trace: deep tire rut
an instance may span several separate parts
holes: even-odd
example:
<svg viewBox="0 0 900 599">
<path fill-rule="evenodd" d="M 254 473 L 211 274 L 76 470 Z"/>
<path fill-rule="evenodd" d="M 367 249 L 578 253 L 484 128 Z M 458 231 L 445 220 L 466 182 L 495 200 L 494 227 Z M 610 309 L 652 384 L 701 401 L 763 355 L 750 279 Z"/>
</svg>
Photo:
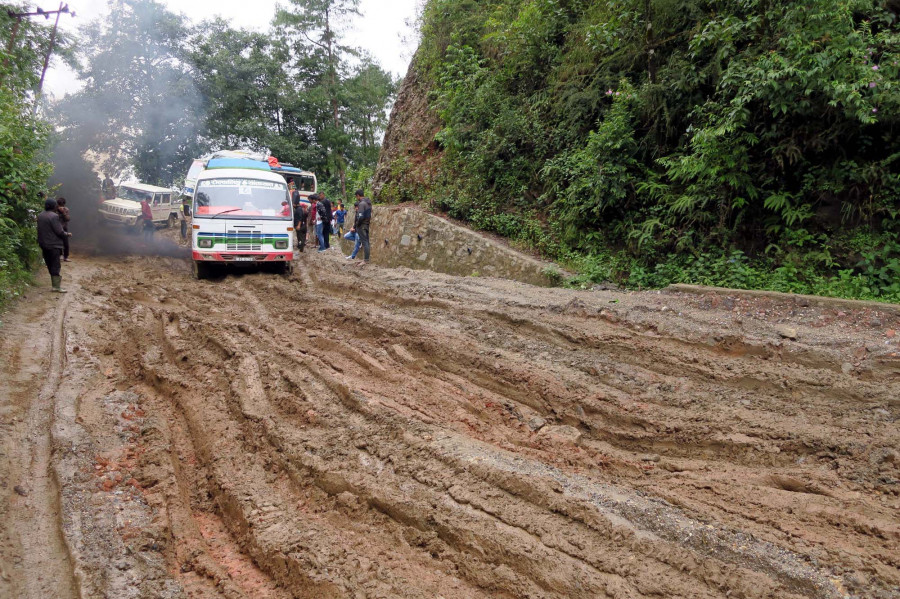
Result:
<svg viewBox="0 0 900 599">
<path fill-rule="evenodd" d="M 138 258 L 109 264 L 83 283 L 87 318 L 95 321 L 78 341 L 102 374 L 98 402 L 124 396 L 133 417 L 134 488 L 153 519 L 153 538 L 140 547 L 157 554 L 172 597 L 296 597 L 787 598 L 900 597 L 900 565 L 892 555 L 900 536 L 898 513 L 900 382 L 884 354 L 846 364 L 846 348 L 865 344 L 872 333 L 863 326 L 853 329 L 810 328 L 808 343 L 785 343 L 769 323 L 704 307 L 703 298 L 589 293 L 539 289 L 502 281 L 464 279 L 400 269 L 354 268 L 328 254 L 303 255 L 292 278 L 261 274 L 194 282 L 179 261 Z"/>
</svg>

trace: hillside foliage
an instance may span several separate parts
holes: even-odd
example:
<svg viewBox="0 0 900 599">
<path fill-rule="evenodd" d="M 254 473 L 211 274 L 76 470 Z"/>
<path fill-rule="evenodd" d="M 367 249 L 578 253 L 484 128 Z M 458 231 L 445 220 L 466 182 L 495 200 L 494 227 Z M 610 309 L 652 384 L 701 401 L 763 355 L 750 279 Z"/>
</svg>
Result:
<svg viewBox="0 0 900 599">
<path fill-rule="evenodd" d="M 40 259 L 36 244 L 35 218 L 43 205 L 39 192 L 48 193 L 47 184 L 52 168 L 49 163 L 48 144 L 50 129 L 46 123 L 33 115 L 33 91 L 39 79 L 45 47 L 50 32 L 44 23 L 23 20 L 18 29 L 16 43 L 7 54 L 13 22 L 6 11 L 21 12 L 25 6 L 14 4 L 0 4 L 0 50 L 0 310 L 19 293 L 30 278 L 30 270 Z"/>
<path fill-rule="evenodd" d="M 397 160 L 382 199 L 406 199 L 414 182 L 435 208 L 511 237 L 578 267 L 582 283 L 610 277 L 640 288 L 679 281 L 900 300 L 900 3 L 895 0 L 820 0 L 813 2 L 762 0 L 430 0 L 426 3 L 416 68 L 431 89 L 430 102 L 442 125 L 434 143 L 442 154 L 438 169 L 415 174 L 415 161 Z"/>
<path fill-rule="evenodd" d="M 82 27 L 74 54 L 83 88 L 57 104 L 52 118 L 64 127 L 67 137 L 99 157 L 105 170 L 115 178 L 132 171 L 143 182 L 167 186 L 179 183 L 195 157 L 216 149 L 242 149 L 270 152 L 281 160 L 316 172 L 327 188 L 340 190 L 349 173 L 371 172 L 378 157 L 380 134 L 386 124 L 386 109 L 397 86 L 393 76 L 345 39 L 350 18 L 358 17 L 358 0 L 293 0 L 280 7 L 268 31 L 249 31 L 219 19 L 194 24 L 156 0 L 113 0 L 108 14 Z"/>
</svg>

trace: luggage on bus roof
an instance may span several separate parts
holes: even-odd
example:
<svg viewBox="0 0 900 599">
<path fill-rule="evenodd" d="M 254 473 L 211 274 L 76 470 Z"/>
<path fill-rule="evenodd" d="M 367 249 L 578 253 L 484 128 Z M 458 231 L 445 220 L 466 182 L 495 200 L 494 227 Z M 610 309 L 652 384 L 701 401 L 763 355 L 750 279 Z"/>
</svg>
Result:
<svg viewBox="0 0 900 599">
<path fill-rule="evenodd" d="M 274 167 L 272 170 L 279 173 L 284 173 L 301 174 L 304 172 L 302 169 L 295 167 L 282 164 L 282 165 L 278 167 Z"/>
<path fill-rule="evenodd" d="M 245 169 L 262 170 L 271 172 L 272 170 L 267 162 L 238 158 L 217 158 L 209 160 L 207 165 L 207 169 L 219 169 L 230 168 Z"/>
</svg>

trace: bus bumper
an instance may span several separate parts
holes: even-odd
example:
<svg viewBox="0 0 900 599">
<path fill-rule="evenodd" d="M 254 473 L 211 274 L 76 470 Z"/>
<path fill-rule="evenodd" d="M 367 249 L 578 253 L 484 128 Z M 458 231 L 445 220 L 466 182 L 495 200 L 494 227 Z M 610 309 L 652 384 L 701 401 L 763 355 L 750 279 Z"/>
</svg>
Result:
<svg viewBox="0 0 900 599">
<path fill-rule="evenodd" d="M 256 263 L 292 261 L 293 257 L 293 253 L 289 250 L 285 250 L 278 252 L 257 252 L 253 253 L 233 252 L 200 252 L 195 250 L 191 252 L 193 260 L 201 262 L 242 263 Z"/>
</svg>

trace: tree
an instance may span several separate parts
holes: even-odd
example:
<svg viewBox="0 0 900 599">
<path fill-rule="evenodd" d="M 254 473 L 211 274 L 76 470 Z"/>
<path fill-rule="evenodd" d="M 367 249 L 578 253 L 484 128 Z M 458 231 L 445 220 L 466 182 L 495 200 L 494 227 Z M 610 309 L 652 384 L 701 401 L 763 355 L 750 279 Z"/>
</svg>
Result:
<svg viewBox="0 0 900 599">
<path fill-rule="evenodd" d="M 282 120 L 281 91 L 286 85 L 285 76 L 280 64 L 286 59 L 279 46 L 272 43 L 269 35 L 264 33 L 231 29 L 223 19 L 217 19 L 198 26 L 191 37 L 188 56 L 205 109 L 206 122 L 205 131 L 210 138 L 230 148 L 248 146 L 254 149 L 263 149 L 272 135 L 280 135 L 283 131 Z"/>
<path fill-rule="evenodd" d="M 47 180 L 53 169 L 48 160 L 47 151 L 50 128 L 47 123 L 32 114 L 30 96 L 41 71 L 44 45 L 49 38 L 49 32 L 44 23 L 24 20 L 19 24 L 15 44 L 10 44 L 14 23 L 7 14 L 7 9 L 17 12 L 25 12 L 23 5 L 0 4 L 0 307 L 16 295 L 18 291 L 30 278 L 30 271 L 38 255 L 35 236 L 35 214 L 43 208 L 39 192 L 48 193 Z"/>
<path fill-rule="evenodd" d="M 341 110 L 345 76 L 348 70 L 350 58 L 359 54 L 357 50 L 342 43 L 342 30 L 340 24 L 355 16 L 359 16 L 359 0 L 290 0 L 291 9 L 279 9 L 274 21 L 295 51 L 296 60 L 293 66 L 303 92 L 321 95 L 330 109 L 330 125 L 319 130 L 319 136 L 326 144 L 339 179 L 342 196 L 346 198 L 346 153 L 349 140 L 344 130 Z"/>
<path fill-rule="evenodd" d="M 350 160 L 358 166 L 370 166 L 377 162 L 380 149 L 379 140 L 387 124 L 386 100 L 392 97 L 397 89 L 397 83 L 391 74 L 385 71 L 369 57 L 365 57 L 359 67 L 345 83 L 346 125 L 351 138 L 356 142 L 349 156 Z"/>
<path fill-rule="evenodd" d="M 86 84 L 81 91 L 65 99 L 57 109 L 57 118 L 67 129 L 67 134 L 83 139 L 86 148 L 100 158 L 104 170 L 119 173 L 131 165 L 139 177 L 146 182 L 168 185 L 184 173 L 184 166 L 203 149 L 201 119 L 202 103 L 187 64 L 182 44 L 189 34 L 182 17 L 170 12 L 156 0 L 116 0 L 111 3 L 111 12 L 105 20 L 92 22 L 81 30 L 81 43 L 77 53 L 79 78 Z"/>
</svg>

